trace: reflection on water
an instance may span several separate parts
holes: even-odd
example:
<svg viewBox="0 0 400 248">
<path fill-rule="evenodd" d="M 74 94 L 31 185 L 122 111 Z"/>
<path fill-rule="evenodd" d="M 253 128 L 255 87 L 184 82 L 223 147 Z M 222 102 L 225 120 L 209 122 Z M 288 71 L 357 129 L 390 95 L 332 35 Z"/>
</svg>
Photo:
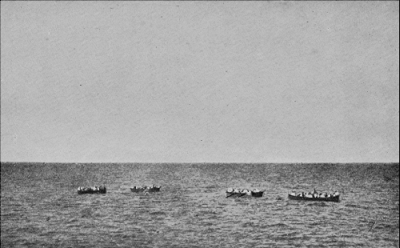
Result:
<svg viewBox="0 0 400 248">
<path fill-rule="evenodd" d="M 21 246 L 68 247 L 84 246 L 89 247 L 282 247 L 304 246 L 327 247 L 333 246 L 398 247 L 399 237 L 399 183 L 398 164 L 362 164 L 340 165 L 316 164 L 312 165 L 294 164 L 27 164 L 1 164 L 1 247 Z M 292 201 L 286 198 L 289 191 L 310 191 L 314 189 L 321 191 L 341 191 L 341 203 Z M 225 198 L 225 189 L 230 188 L 258 188 L 266 191 L 262 198 Z M 104 185 L 108 186 L 106 195 L 78 195 L 75 190 L 80 186 Z M 161 193 L 134 193 L 129 190 L 133 185 L 162 185 Z"/>
</svg>

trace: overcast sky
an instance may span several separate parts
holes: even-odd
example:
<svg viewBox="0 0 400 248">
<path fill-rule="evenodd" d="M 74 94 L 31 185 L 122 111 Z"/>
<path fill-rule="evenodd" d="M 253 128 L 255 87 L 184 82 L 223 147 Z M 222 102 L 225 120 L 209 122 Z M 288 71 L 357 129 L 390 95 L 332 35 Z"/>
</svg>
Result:
<svg viewBox="0 0 400 248">
<path fill-rule="evenodd" d="M 76 162 L 399 162 L 399 2 L 128 2 L 74 2 L 47 2 L 1 2 L 1 161 Z"/>
</svg>

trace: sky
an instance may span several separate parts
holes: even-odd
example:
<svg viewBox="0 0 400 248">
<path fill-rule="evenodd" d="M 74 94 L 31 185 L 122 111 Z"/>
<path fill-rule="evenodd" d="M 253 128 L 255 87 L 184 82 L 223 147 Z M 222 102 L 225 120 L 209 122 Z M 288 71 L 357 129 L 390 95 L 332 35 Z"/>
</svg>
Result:
<svg viewBox="0 0 400 248">
<path fill-rule="evenodd" d="M 13 1 L 1 3 L 1 161 L 30 162 L 175 162 L 183 163 L 212 162 L 236 163 L 399 162 L 399 2 L 246 2 L 229 1 L 157 2 L 72 1 L 54 2 Z"/>
</svg>

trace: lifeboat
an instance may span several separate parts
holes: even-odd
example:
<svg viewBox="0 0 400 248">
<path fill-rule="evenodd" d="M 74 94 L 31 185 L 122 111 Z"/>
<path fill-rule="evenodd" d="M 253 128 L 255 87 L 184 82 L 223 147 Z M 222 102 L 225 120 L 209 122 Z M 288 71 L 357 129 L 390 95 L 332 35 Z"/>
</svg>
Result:
<svg viewBox="0 0 400 248">
<path fill-rule="evenodd" d="M 260 191 L 257 189 L 253 190 L 243 189 L 235 189 L 229 188 L 226 192 L 226 198 L 231 197 L 235 198 L 240 197 L 248 196 L 257 197 L 262 197 L 264 192 L 265 191 Z"/>
<path fill-rule="evenodd" d="M 337 192 L 333 193 L 335 194 L 331 194 L 321 193 L 323 194 L 309 193 L 305 194 L 303 193 L 299 194 L 291 193 L 288 194 L 288 198 L 292 200 L 314 201 L 320 201 L 335 202 L 339 202 L 340 200 L 340 194 Z"/>
<path fill-rule="evenodd" d="M 161 186 L 156 186 L 152 185 L 154 186 L 138 186 L 140 187 L 135 186 L 130 188 L 131 192 L 137 192 L 135 193 L 142 192 L 159 192 L 161 188 Z"/>
<path fill-rule="evenodd" d="M 104 186 L 96 186 L 92 187 L 79 187 L 77 191 L 78 194 L 105 194 L 106 192 L 106 187 Z"/>
</svg>

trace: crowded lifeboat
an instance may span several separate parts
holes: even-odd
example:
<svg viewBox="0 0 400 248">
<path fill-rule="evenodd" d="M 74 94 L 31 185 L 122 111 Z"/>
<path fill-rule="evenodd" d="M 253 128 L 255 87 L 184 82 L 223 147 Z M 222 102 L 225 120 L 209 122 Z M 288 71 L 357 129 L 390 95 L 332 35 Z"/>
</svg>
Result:
<svg viewBox="0 0 400 248">
<path fill-rule="evenodd" d="M 130 188 L 131 191 L 134 192 L 159 192 L 161 188 L 161 186 L 158 186 L 152 185 L 150 186 L 135 186 Z"/>
<path fill-rule="evenodd" d="M 335 193 L 317 192 L 314 188 L 314 191 L 312 192 L 303 192 L 299 193 L 293 192 L 288 194 L 289 199 L 295 200 L 299 200 L 318 201 L 328 201 L 339 202 L 339 199 L 340 195 L 338 191 L 333 192 Z"/>
<path fill-rule="evenodd" d="M 104 186 L 94 186 L 92 187 L 79 187 L 77 191 L 79 195 L 80 194 L 94 194 L 98 193 L 105 194 L 106 192 L 106 187 Z"/>
<path fill-rule="evenodd" d="M 238 197 L 249 196 L 258 197 L 262 197 L 264 191 L 260 191 L 259 189 L 253 189 L 253 190 L 237 188 L 228 188 L 226 191 L 226 197 Z"/>
</svg>

